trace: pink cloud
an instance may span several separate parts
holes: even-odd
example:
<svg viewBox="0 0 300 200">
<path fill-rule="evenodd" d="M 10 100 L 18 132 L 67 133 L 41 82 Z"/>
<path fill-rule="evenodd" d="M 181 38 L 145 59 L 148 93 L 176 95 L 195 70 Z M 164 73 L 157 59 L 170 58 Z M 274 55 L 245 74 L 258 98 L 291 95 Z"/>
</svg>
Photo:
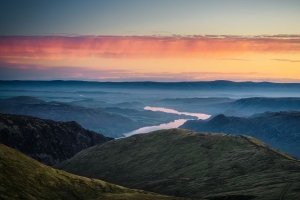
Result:
<svg viewBox="0 0 300 200">
<path fill-rule="evenodd" d="M 0 58 L 33 58 L 62 59 L 66 58 L 70 59 L 75 58 L 154 58 L 177 57 L 201 57 L 212 56 L 216 57 L 237 55 L 243 53 L 278 53 L 282 52 L 295 53 L 300 53 L 300 35 L 284 36 L 280 35 L 278 36 L 256 36 L 252 37 L 230 36 L 169 36 L 165 37 L 153 36 L 126 36 L 128 37 L 115 36 L 23 36 L 0 37 Z"/>
</svg>

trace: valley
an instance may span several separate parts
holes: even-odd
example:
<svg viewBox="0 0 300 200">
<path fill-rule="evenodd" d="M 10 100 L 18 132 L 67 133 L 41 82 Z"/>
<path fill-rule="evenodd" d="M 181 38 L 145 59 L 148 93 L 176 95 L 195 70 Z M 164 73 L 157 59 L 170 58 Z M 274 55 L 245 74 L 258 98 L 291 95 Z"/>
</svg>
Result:
<svg viewBox="0 0 300 200">
<path fill-rule="evenodd" d="M 284 199 L 296 199 L 300 191 L 299 179 L 300 167 L 299 163 L 300 107 L 299 84 L 251 83 L 238 83 L 225 81 L 190 83 L 172 83 L 138 82 L 114 83 L 63 81 L 34 82 L 30 81 L 0 81 L 0 143 L 7 146 L 1 146 L 2 151 L 22 161 L 24 154 L 32 158 L 26 158 L 23 165 L 40 169 L 35 171 L 18 171 L 17 173 L 29 174 L 31 183 L 45 182 L 31 191 L 20 186 L 24 192 L 13 194 L 15 181 L 24 181 L 21 175 L 11 175 L 19 165 L 16 161 L 6 160 L 2 163 L 13 163 L 14 168 L 9 168 L 10 164 L 2 165 L 1 177 L 14 176 L 13 180 L 7 180 L 0 188 L 7 195 L 0 198 L 27 197 L 33 195 L 41 199 L 47 199 L 43 194 L 60 199 L 66 198 L 83 199 L 184 199 L 222 200 L 278 199 L 283 195 Z M 63 189 L 51 186 L 49 190 L 45 188 L 47 182 L 56 184 Z M 38 162 L 49 165 L 48 168 Z M 77 183 L 70 185 L 71 180 Z M 10 147 L 14 149 L 4 149 Z M 101 183 L 101 187 L 96 184 Z"/>
<path fill-rule="evenodd" d="M 274 0 L 270 1 L 246 0 L 90 0 L 63 1 L 59 0 L 2 0 L 0 4 L 0 200 L 300 200 L 300 0 Z"/>
</svg>

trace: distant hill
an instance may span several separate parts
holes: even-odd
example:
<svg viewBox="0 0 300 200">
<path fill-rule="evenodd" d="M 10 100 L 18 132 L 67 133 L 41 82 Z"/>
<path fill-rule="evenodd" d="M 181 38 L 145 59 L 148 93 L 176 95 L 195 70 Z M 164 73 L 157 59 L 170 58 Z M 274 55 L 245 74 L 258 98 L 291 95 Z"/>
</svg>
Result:
<svg viewBox="0 0 300 200">
<path fill-rule="evenodd" d="M 116 107 L 126 109 L 130 109 L 143 110 L 143 109 L 146 105 L 140 102 L 136 101 L 129 102 L 115 103 L 108 103 L 103 101 L 99 101 L 92 99 L 86 99 L 82 100 L 74 101 L 70 102 L 70 104 L 77 105 L 90 108 L 102 108 L 100 109 L 107 107 Z"/>
<path fill-rule="evenodd" d="M 266 97 L 252 97 L 250 98 L 244 98 L 236 100 L 228 98 L 184 98 L 164 99 L 153 103 L 153 105 L 176 109 L 177 110 L 182 111 L 197 112 L 210 114 L 214 115 L 223 113 L 228 116 L 239 116 L 237 117 L 245 116 L 249 116 L 258 113 L 269 111 L 277 112 L 280 111 L 300 110 L 300 98 L 292 97 L 264 98 Z"/>
<path fill-rule="evenodd" d="M 47 165 L 55 165 L 74 156 L 78 152 L 94 145 L 99 144 L 112 140 L 112 138 L 109 138 L 95 132 L 84 129 L 80 125 L 75 122 L 57 122 L 50 120 L 39 119 L 39 118 L 28 116 L 4 114 L 0 114 L 0 143 L 4 144 L 12 148 L 16 149 L 29 156 Z"/>
<path fill-rule="evenodd" d="M 19 152 L 4 145 L 0 144 L 0 192 L 0 199 L 4 200 L 21 199 L 66 200 L 127 200 L 129 199 L 138 200 L 142 199 L 149 200 L 177 199 L 176 198 L 159 195 L 143 191 L 130 189 L 119 186 L 102 181 L 78 176 L 46 166 L 26 156 Z"/>
<path fill-rule="evenodd" d="M 261 114 L 257 114 L 247 118 L 245 117 L 230 117 L 223 115 L 218 115 L 211 119 L 207 121 L 197 120 L 188 121 L 179 127 L 196 131 L 228 133 L 229 134 L 243 134 L 251 136 L 259 139 L 266 143 L 274 148 L 281 150 L 290 154 L 300 159 L 300 111 L 284 111 L 282 112 L 268 112 Z"/>
<path fill-rule="evenodd" d="M 17 98 L 5 99 L 0 100 L 3 102 L 7 102 L 5 106 L 0 105 L 0 113 L 14 114 L 29 115 L 37 117 L 44 119 L 49 119 L 57 121 L 75 121 L 85 128 L 98 132 L 106 136 L 111 137 L 122 137 L 124 133 L 137 129 L 143 126 L 143 124 L 134 121 L 121 115 L 113 113 L 109 113 L 102 110 L 94 108 L 90 108 L 58 102 L 42 102 L 34 104 L 30 103 L 21 103 L 25 101 L 20 97 L 18 97 L 19 103 L 15 103 L 12 105 L 7 105 L 11 100 Z"/>
<path fill-rule="evenodd" d="M 234 101 L 233 99 L 227 98 L 217 98 L 213 97 L 215 98 L 173 98 L 175 99 L 169 98 L 160 100 L 159 102 L 167 104 L 181 104 L 198 105 L 208 105 L 212 104 L 225 103 Z"/>
<path fill-rule="evenodd" d="M 164 123 L 168 123 L 177 119 L 182 119 L 182 116 L 175 114 L 166 113 L 162 112 L 157 112 L 146 110 L 144 110 L 145 105 L 141 103 L 136 101 L 134 102 L 127 102 L 112 104 L 101 101 L 97 101 L 92 99 L 84 99 L 86 100 L 74 101 L 69 104 L 84 106 L 84 107 L 95 108 L 99 108 L 104 111 L 111 113 L 114 113 L 119 114 L 134 121 L 142 123 L 145 126 L 151 126 L 158 125 Z M 189 117 L 189 119 L 193 119 L 193 117 Z"/>
<path fill-rule="evenodd" d="M 251 137 L 220 134 L 201 133 L 180 129 L 159 130 L 151 133 L 136 135 L 126 138 L 108 142 L 102 145 L 95 146 L 82 151 L 69 160 L 60 164 L 57 168 L 76 174 L 101 179 L 133 188 L 145 189 L 163 194 L 193 198 L 198 199 L 223 200 L 270 199 L 279 199 L 284 192 L 284 199 L 299 199 L 300 185 L 300 162 L 287 155 L 270 148 L 263 143 Z M 288 186 L 288 191 L 283 192 Z"/>
<path fill-rule="evenodd" d="M 171 98 L 163 99 L 153 103 L 153 105 L 159 107 L 163 107 L 175 109 L 179 111 L 191 112 L 195 112 L 211 114 L 219 113 L 225 110 L 223 105 L 230 102 L 234 102 L 235 100 L 234 99 L 219 97 L 220 98 L 214 97 L 211 97 L 207 98 Z"/>
<path fill-rule="evenodd" d="M 244 113 L 248 115 L 269 111 L 277 112 L 278 111 L 285 111 L 296 110 L 300 111 L 300 98 L 284 97 L 286 98 L 269 98 L 256 97 L 252 98 L 245 98 L 234 101 L 235 102 L 225 103 L 218 106 L 224 107 L 228 110 L 233 110 Z"/>
<path fill-rule="evenodd" d="M 146 110 L 141 111 L 133 109 L 124 109 L 116 107 L 106 107 L 108 108 L 103 108 L 103 110 L 108 112 L 120 114 L 135 121 L 145 124 L 145 126 L 151 126 L 158 125 L 164 123 L 168 123 L 177 119 L 183 119 L 181 118 L 192 119 L 197 117 L 185 116 L 175 114 L 160 112 L 158 112 Z"/>
<path fill-rule="evenodd" d="M 283 83 L 261 82 L 235 82 L 223 80 L 211 81 L 185 82 L 153 82 L 149 81 L 131 82 L 103 82 L 81 81 L 67 81 L 57 80 L 55 81 L 0 81 L 0 84 L 5 87 L 13 87 L 17 86 L 28 87 L 43 87 L 47 86 L 52 87 L 71 87 L 78 88 L 82 87 L 97 88 L 116 88 L 147 89 L 184 89 L 182 90 L 191 89 L 191 90 L 198 89 L 196 90 L 203 89 L 233 89 L 237 90 L 244 89 L 261 90 L 268 91 L 274 88 L 280 89 L 280 91 L 288 90 L 286 91 L 296 90 L 300 89 L 300 83 Z"/>
<path fill-rule="evenodd" d="M 26 96 L 19 96 L 15 97 L 7 99 L 0 99 L 0 103 L 1 107 L 10 106 L 12 106 L 24 104 L 36 104 L 45 103 L 44 101 L 34 97 Z"/>
</svg>

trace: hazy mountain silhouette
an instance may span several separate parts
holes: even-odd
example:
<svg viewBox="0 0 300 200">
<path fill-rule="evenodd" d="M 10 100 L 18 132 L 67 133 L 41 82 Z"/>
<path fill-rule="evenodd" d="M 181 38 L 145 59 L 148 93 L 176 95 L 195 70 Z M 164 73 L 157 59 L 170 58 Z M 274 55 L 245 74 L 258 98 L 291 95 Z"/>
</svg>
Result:
<svg viewBox="0 0 300 200">
<path fill-rule="evenodd" d="M 3 104 L 0 107 L 0 113 L 15 114 L 28 115 L 38 117 L 44 119 L 51 119 L 57 121 L 75 121 L 85 128 L 98 132 L 106 136 L 111 137 L 122 137 L 124 133 L 137 129 L 143 126 L 144 124 L 137 122 L 118 114 L 106 112 L 100 109 L 90 108 L 83 107 L 60 102 L 51 102 L 37 101 L 40 103 L 35 103 L 24 101 L 27 103 L 24 103 L 23 97 L 17 97 L 19 98 L 2 99 Z M 13 100 L 18 99 L 18 101 L 11 104 L 9 103 Z M 29 99 L 26 96 L 25 99 Z"/>
</svg>

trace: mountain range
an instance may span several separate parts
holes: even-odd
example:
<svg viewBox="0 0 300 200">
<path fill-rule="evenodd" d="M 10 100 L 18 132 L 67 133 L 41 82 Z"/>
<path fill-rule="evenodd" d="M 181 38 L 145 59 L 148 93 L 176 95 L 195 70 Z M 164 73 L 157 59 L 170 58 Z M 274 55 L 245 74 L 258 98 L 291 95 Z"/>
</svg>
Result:
<svg viewBox="0 0 300 200">
<path fill-rule="evenodd" d="M 209 97 L 211 98 L 174 98 L 162 99 L 152 104 L 158 106 L 175 109 L 181 111 L 197 112 L 211 114 L 211 115 L 224 114 L 228 116 L 239 116 L 237 117 L 246 116 L 250 116 L 256 113 L 260 113 L 268 111 L 276 112 L 281 111 L 300 110 L 300 98 L 296 97 L 256 97 L 236 99 L 224 98 L 219 97 L 215 98 Z"/>
<path fill-rule="evenodd" d="M 31 97 L 22 96 L 6 99 L 1 99 L 0 113 L 13 114 L 28 115 L 38 117 L 44 119 L 49 119 L 57 121 L 75 121 L 85 128 L 91 130 L 98 132 L 106 136 L 111 137 L 124 137 L 123 133 L 125 133 L 139 128 L 145 125 L 144 124 L 137 122 L 118 114 L 114 113 L 109 113 L 104 111 L 100 109 L 92 108 L 88 108 L 71 104 L 59 102 L 47 102 Z"/>
<path fill-rule="evenodd" d="M 50 87 L 66 87 L 70 86 L 78 88 L 79 87 L 86 87 L 93 88 L 97 87 L 112 88 L 133 88 L 137 89 L 141 88 L 160 89 L 209 89 L 219 88 L 247 89 L 262 89 L 266 90 L 276 87 L 280 89 L 284 89 L 291 90 L 295 89 L 299 90 L 300 84 L 298 83 L 283 83 L 261 82 L 235 82 L 224 80 L 191 82 L 153 82 L 149 81 L 129 82 L 104 82 L 82 81 L 69 81 L 56 80 L 52 81 L 0 81 L 1 85 L 8 87 L 22 86 L 23 87 L 31 86 Z"/>
</svg>

